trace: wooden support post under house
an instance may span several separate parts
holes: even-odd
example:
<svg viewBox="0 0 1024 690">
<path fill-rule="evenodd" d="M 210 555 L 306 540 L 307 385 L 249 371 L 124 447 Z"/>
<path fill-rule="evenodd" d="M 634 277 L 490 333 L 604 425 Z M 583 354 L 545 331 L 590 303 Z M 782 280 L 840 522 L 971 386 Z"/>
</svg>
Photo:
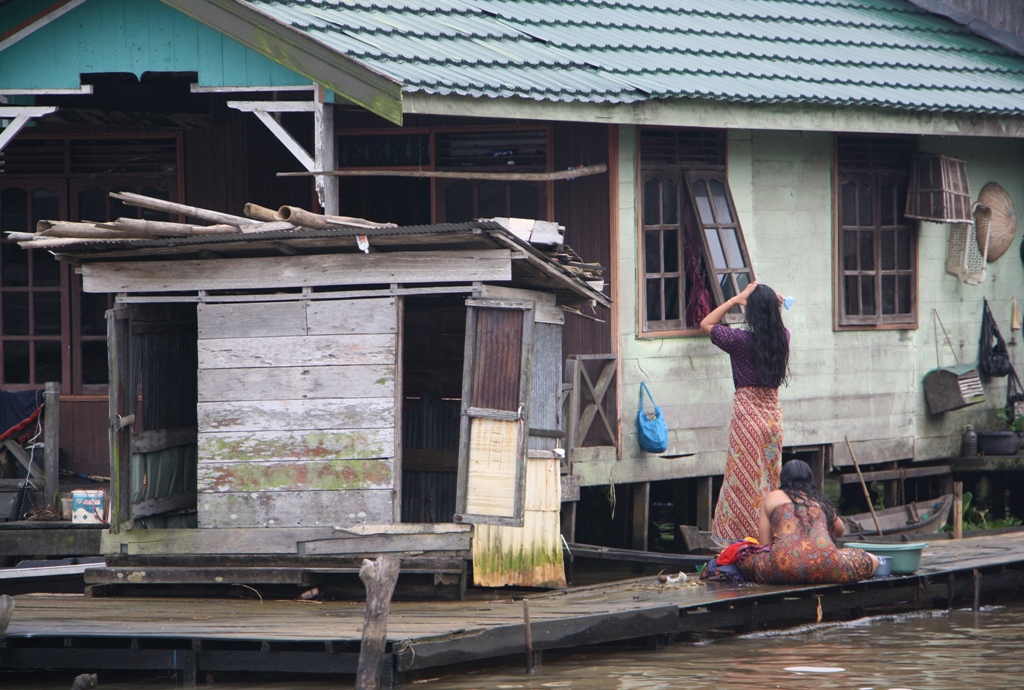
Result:
<svg viewBox="0 0 1024 690">
<path fill-rule="evenodd" d="M 953 483 L 953 539 L 961 539 L 963 530 L 963 483 L 958 481 Z"/>
<path fill-rule="evenodd" d="M 374 560 L 364 560 L 358 575 L 366 587 L 367 595 L 361 644 L 357 670 L 356 690 L 376 690 L 381 687 L 385 646 L 387 641 L 387 619 L 392 598 L 400 568 L 400 559 L 388 556 L 382 556 Z"/>
<path fill-rule="evenodd" d="M 59 477 L 59 404 L 60 384 L 56 382 L 46 382 L 44 390 L 43 429 L 44 451 L 44 464 L 47 480 L 44 491 L 44 504 L 52 507 L 56 506 L 56 496 L 58 491 Z"/>
<path fill-rule="evenodd" d="M 126 306 L 118 306 L 107 311 L 108 357 L 109 385 L 108 391 L 110 467 L 110 506 L 108 511 L 111 534 L 131 528 L 131 497 L 130 478 L 131 448 L 131 424 L 134 420 L 136 396 L 130 385 L 132 378 L 130 351 L 131 343 L 130 309 Z"/>
<path fill-rule="evenodd" d="M 702 531 L 708 531 L 711 529 L 713 517 L 712 507 L 713 501 L 713 478 L 709 476 L 696 478 L 697 486 L 697 516 L 696 520 L 698 529 Z"/>
<path fill-rule="evenodd" d="M 648 536 L 650 482 L 640 482 L 632 484 L 632 549 L 636 551 L 647 551 Z"/>
</svg>

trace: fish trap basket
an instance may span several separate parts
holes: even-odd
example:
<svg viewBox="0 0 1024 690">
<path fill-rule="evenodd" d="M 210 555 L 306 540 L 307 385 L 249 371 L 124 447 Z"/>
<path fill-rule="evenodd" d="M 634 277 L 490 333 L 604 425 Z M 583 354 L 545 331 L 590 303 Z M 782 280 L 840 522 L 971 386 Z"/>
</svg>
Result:
<svg viewBox="0 0 1024 690">
<path fill-rule="evenodd" d="M 951 223 L 948 237 L 946 268 L 947 272 L 957 276 L 964 282 L 971 285 L 977 285 L 985 280 L 988 248 L 988 227 L 991 216 L 990 210 L 982 204 L 975 204 L 973 223 Z M 979 233 L 984 237 L 984 248 L 979 247 Z"/>
</svg>

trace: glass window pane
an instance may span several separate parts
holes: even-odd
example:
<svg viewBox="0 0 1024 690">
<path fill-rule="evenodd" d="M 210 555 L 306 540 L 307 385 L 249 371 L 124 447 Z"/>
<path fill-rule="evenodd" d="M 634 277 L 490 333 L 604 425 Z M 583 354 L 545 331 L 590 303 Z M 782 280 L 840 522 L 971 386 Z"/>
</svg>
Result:
<svg viewBox="0 0 1024 690">
<path fill-rule="evenodd" d="M 83 220 L 104 222 L 110 220 L 107 216 L 107 210 L 106 206 L 107 198 L 107 192 L 99 188 L 91 188 L 91 189 L 80 191 L 78 197 L 78 214 L 79 220 Z"/>
<path fill-rule="evenodd" d="M 873 209 L 873 199 L 871 186 L 863 184 L 859 186 L 858 203 L 858 218 L 860 227 L 870 227 L 874 226 Z"/>
<path fill-rule="evenodd" d="M 29 292 L 3 292 L 3 335 L 29 335 Z"/>
<path fill-rule="evenodd" d="M 25 250 L 12 243 L 4 243 L 0 249 L 2 253 L 2 283 L 3 287 L 22 286 L 28 286 L 29 282 L 28 262 L 30 250 Z"/>
<path fill-rule="evenodd" d="M 509 190 L 510 200 L 510 213 L 512 217 L 535 219 L 542 219 L 544 215 L 540 210 L 540 183 L 528 182 L 512 182 Z"/>
<path fill-rule="evenodd" d="M 644 271 L 647 273 L 661 273 L 661 266 L 659 240 L 660 231 L 647 231 L 644 233 L 645 243 L 645 257 Z"/>
<path fill-rule="evenodd" d="M 896 241 L 897 267 L 901 270 L 909 270 L 912 268 L 911 255 L 911 230 L 901 230 L 896 232 Z"/>
<path fill-rule="evenodd" d="M 35 232 L 35 228 L 28 228 L 28 212 L 27 193 L 24 189 L 10 188 L 0 192 L 0 227 L 5 231 Z"/>
<path fill-rule="evenodd" d="M 679 278 L 666 278 L 664 282 L 665 296 L 665 320 L 677 320 L 680 318 L 679 297 L 679 291 L 680 283 Z"/>
<path fill-rule="evenodd" d="M 875 295 L 874 276 L 861 276 L 861 303 L 864 315 L 875 315 L 876 311 L 875 306 Z"/>
<path fill-rule="evenodd" d="M 715 180 L 710 180 L 709 184 L 714 202 L 714 206 L 719 224 L 728 224 L 734 222 L 729 209 L 725 188 L 722 182 Z"/>
<path fill-rule="evenodd" d="M 912 289 L 911 280 L 912 276 L 908 275 L 899 275 L 897 279 L 898 290 L 897 293 L 898 297 L 897 301 L 898 313 L 903 314 L 912 314 Z"/>
<path fill-rule="evenodd" d="M 108 365 L 106 341 L 85 341 L 81 343 L 82 365 L 82 374 L 83 384 L 108 384 Z"/>
<path fill-rule="evenodd" d="M 678 224 L 678 193 L 677 184 L 675 180 L 669 178 L 664 180 L 662 185 L 663 207 L 662 211 L 663 219 L 663 224 Z"/>
<path fill-rule="evenodd" d="M 42 383 L 52 381 L 59 382 L 61 378 L 62 367 L 61 358 L 61 341 L 40 340 L 35 342 L 35 383 Z"/>
<path fill-rule="evenodd" d="M 156 221 L 170 221 L 170 214 L 166 212 L 148 209 L 140 209 L 140 213 L 144 219 Z M 169 190 L 165 189 L 160 189 L 150 186 L 142 189 L 141 194 L 154 198 L 170 201 L 170 197 Z"/>
<path fill-rule="evenodd" d="M 657 278 L 649 278 L 646 282 L 646 304 L 647 319 L 649 322 L 662 321 L 661 298 L 661 280 Z"/>
<path fill-rule="evenodd" d="M 702 181 L 698 181 L 693 184 L 693 192 L 697 205 L 700 217 L 703 224 L 714 224 L 714 217 L 711 209 L 711 205 L 705 183 Z"/>
<path fill-rule="evenodd" d="M 32 219 L 31 232 L 35 231 L 36 225 L 39 220 L 61 220 L 59 194 L 55 191 L 40 188 L 32 191 Z"/>
<path fill-rule="evenodd" d="M 895 275 L 881 275 L 881 280 L 882 314 L 894 314 L 896 310 L 896 286 Z"/>
<path fill-rule="evenodd" d="M 880 193 L 880 226 L 891 226 L 895 225 L 895 189 L 893 184 L 889 183 L 881 186 Z"/>
<path fill-rule="evenodd" d="M 869 271 L 874 270 L 875 266 L 874 259 L 874 234 L 871 232 L 860 232 L 860 270 L 865 271 Z"/>
<path fill-rule="evenodd" d="M 722 292 L 723 300 L 727 300 L 736 295 L 737 293 L 733 285 L 733 282 L 729 273 L 719 274 L 719 282 Z"/>
<path fill-rule="evenodd" d="M 858 276 L 846 276 L 844 279 L 844 314 L 854 316 L 860 314 L 859 301 Z"/>
<path fill-rule="evenodd" d="M 668 273 L 677 273 L 679 270 L 679 249 L 678 244 L 679 232 L 675 230 L 666 230 L 662 232 L 664 244 L 664 270 Z"/>
<path fill-rule="evenodd" d="M 842 224 L 845 226 L 856 226 L 856 184 L 852 182 L 847 182 L 842 185 L 841 201 L 842 207 Z"/>
<path fill-rule="evenodd" d="M 473 188 L 471 182 L 457 181 L 445 186 L 445 218 L 439 220 L 440 222 L 457 223 L 473 220 Z"/>
<path fill-rule="evenodd" d="M 105 335 L 107 330 L 105 311 L 109 308 L 107 294 L 87 293 L 82 292 L 81 297 L 81 329 L 82 335 Z"/>
<path fill-rule="evenodd" d="M 741 268 L 746 267 L 739 244 L 737 232 L 734 228 L 722 228 L 722 234 L 726 253 L 728 258 L 730 268 Z"/>
<path fill-rule="evenodd" d="M 60 286 L 60 263 L 53 255 L 46 251 L 38 250 L 29 250 L 30 256 L 33 263 L 33 285 L 38 287 L 55 286 Z"/>
<path fill-rule="evenodd" d="M 483 181 L 478 188 L 478 217 L 483 218 L 504 217 L 508 216 L 506 197 L 506 183 L 495 181 Z"/>
<path fill-rule="evenodd" d="M 36 291 L 33 295 L 34 325 L 34 335 L 61 335 L 61 316 L 60 293 L 55 291 L 51 292 Z"/>
<path fill-rule="evenodd" d="M 895 256 L 895 246 L 894 231 L 882 231 L 880 234 L 881 248 L 880 246 L 881 256 L 881 266 L 882 270 L 894 270 L 896 261 Z"/>
<path fill-rule="evenodd" d="M 728 268 L 717 230 L 714 228 L 707 228 L 705 232 L 715 268 L 720 269 Z"/>
<path fill-rule="evenodd" d="M 8 384 L 30 383 L 29 347 L 30 343 L 26 341 L 5 341 L 3 345 L 4 357 L 4 382 Z"/>
<path fill-rule="evenodd" d="M 858 269 L 857 252 L 857 231 L 843 231 L 843 266 L 844 270 L 854 271 Z"/>
<path fill-rule="evenodd" d="M 734 273 L 737 285 L 737 289 L 741 292 L 748 286 L 751 281 L 750 274 L 745 272 L 735 274 Z"/>
<path fill-rule="evenodd" d="M 109 220 L 112 221 L 122 217 L 129 218 L 139 218 L 139 209 L 128 205 L 118 199 L 110 198 L 109 203 Z M 134 188 L 126 187 L 119 187 L 114 191 L 121 192 L 135 192 Z"/>
<path fill-rule="evenodd" d="M 648 179 L 644 186 L 644 195 L 643 199 L 644 207 L 644 225 L 660 225 L 660 180 L 656 179 Z"/>
</svg>

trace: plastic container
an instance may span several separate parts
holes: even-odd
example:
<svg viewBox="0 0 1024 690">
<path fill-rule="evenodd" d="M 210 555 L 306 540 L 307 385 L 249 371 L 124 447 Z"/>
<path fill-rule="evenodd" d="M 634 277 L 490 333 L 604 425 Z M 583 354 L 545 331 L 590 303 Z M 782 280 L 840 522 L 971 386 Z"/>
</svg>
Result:
<svg viewBox="0 0 1024 690">
<path fill-rule="evenodd" d="M 1010 431 L 986 431 L 977 433 L 977 448 L 979 453 L 986 455 L 1014 455 L 1019 452 L 1021 445 L 1020 437 L 1017 433 Z"/>
<path fill-rule="evenodd" d="M 879 565 L 873 577 L 878 578 L 891 576 L 892 572 L 892 556 L 877 556 L 879 560 Z"/>
<path fill-rule="evenodd" d="M 107 522 L 107 505 L 105 492 L 101 490 L 73 490 L 72 495 L 72 522 L 80 524 L 102 524 Z"/>
<path fill-rule="evenodd" d="M 962 456 L 967 457 L 973 457 L 978 455 L 978 437 L 972 424 L 968 424 L 962 438 Z"/>
<path fill-rule="evenodd" d="M 886 556 L 892 558 L 891 569 L 891 575 L 897 575 L 912 574 L 919 568 L 922 550 L 928 546 L 927 542 L 881 544 L 867 543 L 847 543 L 846 546 L 854 548 L 861 548 L 877 556 Z"/>
</svg>

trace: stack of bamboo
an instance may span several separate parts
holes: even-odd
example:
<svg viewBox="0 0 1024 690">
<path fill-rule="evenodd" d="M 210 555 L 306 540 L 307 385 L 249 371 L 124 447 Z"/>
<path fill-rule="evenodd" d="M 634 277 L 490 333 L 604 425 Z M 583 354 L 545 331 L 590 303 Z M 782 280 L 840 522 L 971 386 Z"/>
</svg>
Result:
<svg viewBox="0 0 1024 690">
<path fill-rule="evenodd" d="M 245 205 L 243 217 L 176 203 L 132 193 L 124 192 L 109 195 L 127 205 L 182 216 L 209 224 L 197 224 L 156 221 L 134 218 L 120 218 L 111 222 L 73 222 L 50 220 L 39 220 L 35 233 L 7 232 L 8 240 L 17 241 L 22 248 L 54 249 L 97 240 L 142 240 L 236 233 L 252 233 L 300 229 L 365 228 L 396 227 L 389 223 L 378 223 L 356 218 L 316 214 L 297 207 L 283 206 L 276 211 L 250 203 Z"/>
</svg>

